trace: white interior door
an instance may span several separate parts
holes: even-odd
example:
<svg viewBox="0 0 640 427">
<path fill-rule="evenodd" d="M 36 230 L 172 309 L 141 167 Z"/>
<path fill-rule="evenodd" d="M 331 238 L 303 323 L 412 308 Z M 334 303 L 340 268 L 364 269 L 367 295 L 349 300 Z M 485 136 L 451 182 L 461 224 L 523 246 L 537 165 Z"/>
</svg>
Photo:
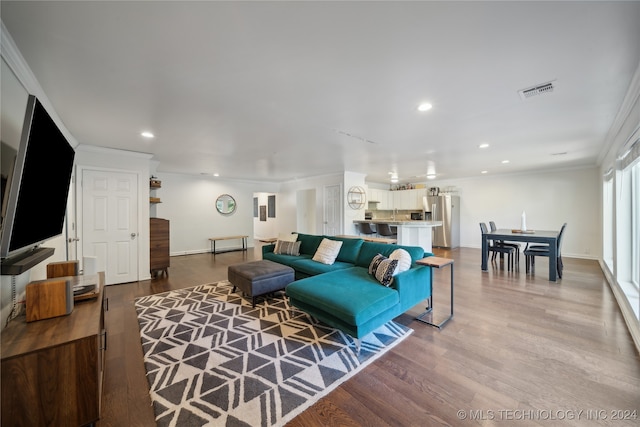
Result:
<svg viewBox="0 0 640 427">
<path fill-rule="evenodd" d="M 324 234 L 330 236 L 341 234 L 341 189 L 340 185 L 336 185 L 332 186 L 325 186 L 324 203 L 325 208 L 324 215 Z"/>
<path fill-rule="evenodd" d="M 124 283 L 138 280 L 138 232 L 137 227 L 138 205 L 138 192 L 137 175 L 132 173 L 94 170 L 83 170 L 82 179 L 82 246 L 83 256 L 96 256 L 96 271 L 104 271 L 106 284 Z"/>
</svg>

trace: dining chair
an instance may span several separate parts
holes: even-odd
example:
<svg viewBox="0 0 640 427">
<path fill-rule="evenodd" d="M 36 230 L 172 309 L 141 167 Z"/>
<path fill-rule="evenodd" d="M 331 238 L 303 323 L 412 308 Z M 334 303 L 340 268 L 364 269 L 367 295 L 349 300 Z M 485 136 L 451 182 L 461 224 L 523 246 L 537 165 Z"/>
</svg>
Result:
<svg viewBox="0 0 640 427">
<path fill-rule="evenodd" d="M 535 265 L 535 257 L 538 256 L 550 257 L 549 245 L 527 245 L 524 251 L 526 267 L 526 273 L 533 272 Z M 557 273 L 559 278 L 562 278 L 563 265 L 561 253 L 561 247 L 562 239 L 567 223 L 564 223 L 562 226 L 558 235 L 557 244 Z"/>
<path fill-rule="evenodd" d="M 501 240 L 496 242 L 499 244 L 505 246 L 510 246 L 514 248 L 515 252 L 515 264 L 519 267 L 520 244 L 515 242 L 509 242 Z M 490 229 L 492 232 L 497 230 L 497 228 L 494 221 L 490 221 L 489 223 Z"/>
<path fill-rule="evenodd" d="M 513 269 L 513 263 L 515 248 L 511 246 L 505 246 L 498 244 L 495 241 L 491 240 L 488 243 L 488 251 L 492 253 L 492 261 L 494 261 L 497 254 L 507 254 L 507 267 L 508 271 Z M 483 236 L 489 232 L 487 227 L 484 222 L 480 222 L 481 232 Z"/>
<path fill-rule="evenodd" d="M 363 223 L 359 223 L 359 230 L 360 234 L 369 235 L 374 235 L 376 231 L 372 228 L 370 223 L 364 222 Z"/>
<path fill-rule="evenodd" d="M 390 238 L 397 238 L 397 231 L 395 234 L 389 225 L 390 224 L 382 223 L 376 225 L 377 232 L 379 236 Z"/>
</svg>

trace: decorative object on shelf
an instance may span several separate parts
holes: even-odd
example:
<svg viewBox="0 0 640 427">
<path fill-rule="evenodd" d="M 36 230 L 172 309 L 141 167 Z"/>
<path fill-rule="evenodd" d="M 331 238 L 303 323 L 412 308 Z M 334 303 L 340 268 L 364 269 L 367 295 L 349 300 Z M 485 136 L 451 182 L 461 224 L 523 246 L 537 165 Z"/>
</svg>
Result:
<svg viewBox="0 0 640 427">
<path fill-rule="evenodd" d="M 217 198 L 216 203 L 216 208 L 219 213 L 225 215 L 229 215 L 235 212 L 236 208 L 236 204 L 235 199 L 231 196 L 227 194 L 222 194 Z"/>
<path fill-rule="evenodd" d="M 150 187 L 153 188 L 161 188 L 161 181 L 156 177 L 152 175 L 150 178 Z"/>
<path fill-rule="evenodd" d="M 155 190 L 161 188 L 161 181 L 156 177 L 152 175 L 150 178 L 149 184 L 150 190 Z M 150 195 L 149 202 L 151 204 L 156 204 L 161 203 L 161 199 L 159 197 L 151 196 Z"/>
<path fill-rule="evenodd" d="M 361 209 L 365 206 L 366 200 L 366 195 L 365 191 L 362 187 L 358 186 L 354 186 L 349 189 L 347 196 L 347 200 L 349 207 L 355 210 Z"/>
</svg>

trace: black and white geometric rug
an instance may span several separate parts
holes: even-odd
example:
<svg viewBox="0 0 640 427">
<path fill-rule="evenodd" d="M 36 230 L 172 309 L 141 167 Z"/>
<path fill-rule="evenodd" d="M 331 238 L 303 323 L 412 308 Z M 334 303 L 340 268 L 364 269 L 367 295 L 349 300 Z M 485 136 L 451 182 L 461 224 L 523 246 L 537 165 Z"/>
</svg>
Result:
<svg viewBox="0 0 640 427">
<path fill-rule="evenodd" d="M 150 393 L 158 426 L 280 426 L 289 421 L 408 336 L 413 331 L 402 325 L 390 322 L 364 338 L 358 355 L 352 338 L 341 332 L 321 324 L 303 312 L 289 306 L 286 297 L 281 292 L 252 308 L 250 299 L 241 298 L 240 292 L 233 293 L 229 281 L 215 283 L 138 298 L 135 302 Z"/>
</svg>

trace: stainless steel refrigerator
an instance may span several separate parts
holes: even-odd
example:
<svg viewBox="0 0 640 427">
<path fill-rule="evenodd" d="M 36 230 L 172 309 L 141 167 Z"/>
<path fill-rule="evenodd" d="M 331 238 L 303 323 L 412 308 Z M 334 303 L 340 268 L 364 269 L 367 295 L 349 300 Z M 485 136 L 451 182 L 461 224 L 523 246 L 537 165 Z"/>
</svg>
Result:
<svg viewBox="0 0 640 427">
<path fill-rule="evenodd" d="M 459 196 L 446 194 L 435 196 L 427 196 L 427 209 L 430 209 L 431 216 L 431 220 L 436 221 L 442 221 L 443 225 L 438 227 L 433 227 L 432 242 L 432 247 L 451 248 L 457 248 L 460 243 L 460 200 Z"/>
</svg>

